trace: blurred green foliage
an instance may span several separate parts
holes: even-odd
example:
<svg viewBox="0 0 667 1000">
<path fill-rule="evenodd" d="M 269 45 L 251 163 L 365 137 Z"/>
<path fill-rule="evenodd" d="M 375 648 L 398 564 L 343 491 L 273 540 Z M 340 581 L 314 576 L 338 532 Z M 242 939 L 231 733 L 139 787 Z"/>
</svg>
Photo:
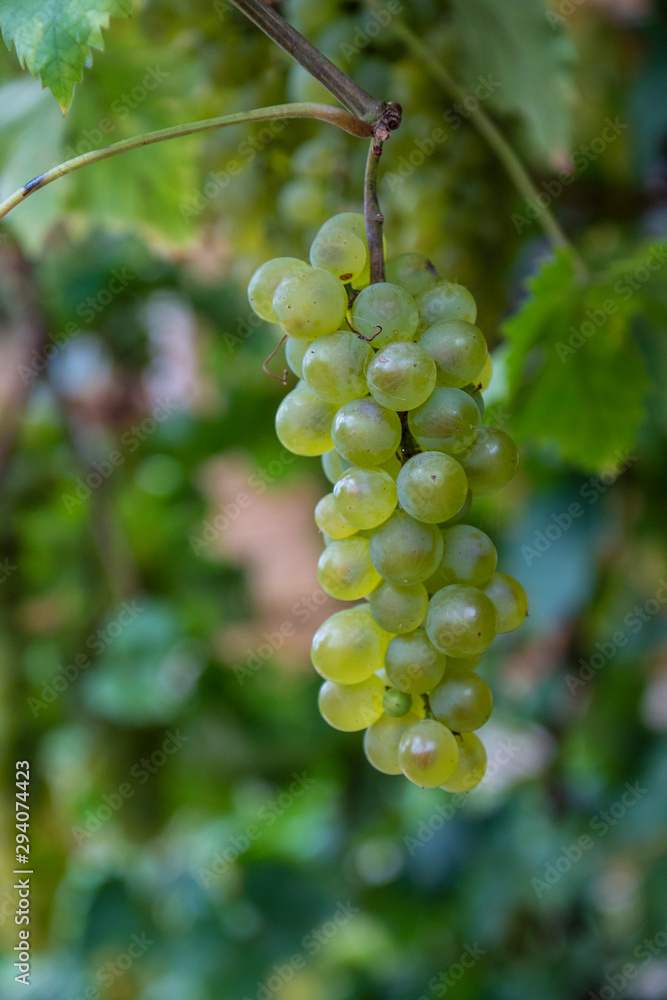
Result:
<svg viewBox="0 0 667 1000">
<path fill-rule="evenodd" d="M 31 761 L 32 997 L 36 1000 L 242 1000 L 395 1000 L 452 995 L 462 1000 L 609 1000 L 623 993 L 646 1000 L 667 996 L 667 677 L 665 309 L 667 8 L 648 1 L 542 4 L 414 0 L 382 21 L 361 2 L 284 0 L 282 11 L 365 88 L 404 106 L 404 124 L 385 147 L 380 195 L 390 253 L 422 249 L 448 277 L 471 287 L 496 361 L 486 412 L 523 444 L 521 475 L 498 498 L 477 503 L 475 522 L 497 538 L 503 567 L 528 589 L 532 616 L 518 635 L 503 636 L 482 668 L 496 695 L 493 721 L 482 731 L 492 763 L 486 782 L 466 798 L 420 790 L 372 771 L 363 759 L 360 736 L 330 731 L 318 716 L 307 646 L 318 614 L 311 505 L 327 485 L 316 462 L 282 459 L 271 423 L 284 389 L 261 371 L 276 334 L 251 315 L 243 289 L 254 267 L 272 255 L 306 256 L 313 233 L 330 212 L 360 208 L 365 144 L 314 122 L 248 127 L 162 144 L 95 165 L 40 191 L 7 218 L 0 244 L 0 321 L 2 332 L 0 655 L 3 821 L 0 920 L 2 997 L 23 996 L 14 983 L 14 761 Z M 142 0 L 129 18 L 112 20 L 64 119 L 55 100 L 6 53 L 0 61 L 0 195 L 66 157 L 142 131 L 245 108 L 319 96 L 317 86 L 229 5 Z M 584 278 L 570 250 L 551 254 L 535 216 L 469 121 L 476 100 L 491 113 L 532 170 L 541 196 L 568 231 L 589 273 Z M 459 80 L 471 99 L 458 109 L 392 29 L 392 17 L 410 25 Z M 0 25 L 7 36 L 19 6 L 0 2 Z M 292 645 L 279 639 L 285 623 L 297 633 Z"/>
</svg>

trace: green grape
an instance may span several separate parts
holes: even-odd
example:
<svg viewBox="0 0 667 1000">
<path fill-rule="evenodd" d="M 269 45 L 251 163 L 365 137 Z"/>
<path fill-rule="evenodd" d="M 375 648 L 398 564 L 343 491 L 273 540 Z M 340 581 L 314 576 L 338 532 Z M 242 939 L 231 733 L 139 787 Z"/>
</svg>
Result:
<svg viewBox="0 0 667 1000">
<path fill-rule="evenodd" d="M 421 787 L 436 787 L 446 781 L 455 771 L 458 761 L 458 746 L 455 738 L 449 729 L 432 719 L 423 719 L 407 729 L 400 738 L 398 759 L 403 773 L 409 780 Z"/>
<path fill-rule="evenodd" d="M 386 650 L 391 637 L 379 627 L 364 604 L 334 613 L 318 628 L 313 638 L 311 649 L 311 659 L 316 671 L 325 679 L 341 684 L 353 684 L 365 680 L 382 667 Z"/>
<path fill-rule="evenodd" d="M 404 716 L 410 712 L 412 707 L 412 698 L 410 695 L 392 688 L 389 688 L 385 693 L 383 700 L 383 708 L 385 713 L 393 717 L 399 717 Z"/>
<path fill-rule="evenodd" d="M 411 411 L 408 417 L 408 425 L 413 437 L 423 450 L 440 451 L 455 456 L 471 447 L 477 435 L 481 419 L 479 411 L 470 395 L 460 389 L 447 387 L 440 387 L 435 389 L 422 405 Z"/>
<path fill-rule="evenodd" d="M 366 758 L 373 767 L 382 773 L 394 775 L 401 774 L 401 768 L 398 762 L 398 752 L 400 740 L 406 730 L 421 719 L 414 711 L 400 717 L 393 717 L 388 714 L 384 714 L 367 729 L 364 735 L 363 747 Z"/>
<path fill-rule="evenodd" d="M 497 564 L 497 551 L 489 536 L 471 525 L 459 524 L 442 530 L 444 549 L 439 571 L 448 584 L 455 583 L 465 583 L 479 587 L 491 580 Z"/>
<path fill-rule="evenodd" d="M 382 463 L 377 467 L 388 473 L 395 482 L 402 467 L 401 461 L 396 454 L 393 454 L 387 461 Z"/>
<path fill-rule="evenodd" d="M 336 408 L 317 397 L 303 382 L 284 397 L 277 411 L 275 421 L 276 433 L 281 443 L 290 451 L 298 455 L 311 456 L 321 455 L 332 448 L 331 430 Z"/>
<path fill-rule="evenodd" d="M 448 585 L 448 581 L 443 577 L 438 568 L 435 572 L 424 581 L 424 586 L 426 587 L 427 593 L 431 596 L 439 590 Z"/>
<path fill-rule="evenodd" d="M 396 508 L 397 498 L 397 491 L 395 482 L 387 472 L 377 469 L 352 468 L 341 476 L 335 485 L 333 493 L 336 510 L 341 517 L 356 529 L 371 529 L 377 527 L 389 518 Z"/>
<path fill-rule="evenodd" d="M 353 304 L 351 325 L 354 330 L 372 343 L 374 348 L 383 348 L 393 341 L 411 341 L 417 329 L 418 313 L 414 298 L 400 286 L 385 282 L 378 282 L 361 289 Z"/>
<path fill-rule="evenodd" d="M 487 496 L 503 488 L 513 479 L 517 472 L 519 461 L 519 451 L 511 437 L 499 428 L 481 426 L 477 437 L 471 448 L 459 458 L 465 472 L 474 498 Z"/>
<path fill-rule="evenodd" d="M 398 690 L 414 695 L 428 693 L 440 682 L 449 662 L 443 653 L 434 647 L 422 627 L 406 635 L 398 635 L 390 641 L 386 652 L 385 667 L 388 682 Z"/>
<path fill-rule="evenodd" d="M 336 508 L 334 494 L 330 493 L 322 497 L 316 506 L 314 515 L 316 524 L 321 531 L 327 535 L 330 540 L 338 540 L 350 537 L 355 534 L 356 528 L 343 519 Z"/>
<path fill-rule="evenodd" d="M 341 465 L 341 460 L 336 450 L 332 448 L 321 456 L 322 467 L 325 475 L 329 482 L 334 485 L 343 473 L 343 469 Z"/>
<path fill-rule="evenodd" d="M 453 671 L 449 662 L 446 674 L 440 683 L 430 692 L 429 699 L 431 709 L 436 718 L 450 729 L 457 733 L 471 732 L 480 728 L 487 722 L 491 715 L 493 704 L 493 696 L 487 683 L 478 675 L 470 671 Z"/>
<path fill-rule="evenodd" d="M 472 505 L 472 494 L 469 489 L 465 501 L 461 508 L 455 516 L 442 523 L 440 526 L 443 529 L 465 521 Z"/>
<path fill-rule="evenodd" d="M 400 586 L 384 581 L 369 596 L 370 610 L 375 621 L 385 630 L 397 634 L 408 633 L 417 628 L 424 620 L 428 606 L 428 594 L 422 583 L 406 586 Z"/>
<path fill-rule="evenodd" d="M 433 287 L 420 295 L 417 302 L 422 321 L 428 326 L 448 320 L 463 320 L 470 323 L 474 323 L 477 315 L 477 309 L 473 295 L 463 286 L 449 281 L 440 281 Z"/>
<path fill-rule="evenodd" d="M 356 288 L 362 288 L 370 283 L 370 262 L 368 254 L 368 249 L 365 217 L 363 213 L 345 212 L 334 215 L 324 223 L 318 232 L 318 236 L 329 229 L 344 229 L 350 231 L 362 241 L 367 254 L 364 267 L 355 280 L 354 284 Z"/>
<path fill-rule="evenodd" d="M 277 319 L 284 331 L 296 338 L 311 340 L 322 335 L 335 332 L 342 324 L 347 308 L 347 297 L 343 284 L 332 274 L 324 269 L 307 266 L 291 272 L 278 284 L 273 297 L 273 306 Z"/>
<path fill-rule="evenodd" d="M 507 574 L 496 572 L 483 589 L 485 594 L 491 599 L 498 613 L 498 633 L 504 633 L 512 631 L 521 625 L 528 613 L 528 600 L 525 590 L 517 580 Z"/>
<path fill-rule="evenodd" d="M 248 298 L 253 311 L 264 320 L 274 323 L 278 321 L 273 305 L 273 298 L 276 288 L 287 274 L 308 267 L 307 262 L 291 257 L 280 257 L 268 261 L 261 265 L 253 274 L 248 285 Z"/>
<path fill-rule="evenodd" d="M 303 362 L 304 356 L 311 343 L 305 340 L 301 340 L 288 336 L 285 345 L 285 354 L 287 363 L 292 372 L 301 380 L 303 380 Z"/>
<path fill-rule="evenodd" d="M 436 363 L 437 373 L 437 385 L 462 388 L 476 381 L 484 366 L 488 351 L 486 341 L 481 331 L 471 323 L 463 320 L 447 320 L 428 327 L 420 335 L 417 341 L 431 356 Z"/>
<path fill-rule="evenodd" d="M 416 297 L 434 288 L 438 282 L 438 272 L 430 259 L 423 254 L 416 252 L 406 252 L 388 260 L 386 267 L 386 277 L 388 282 L 400 285 L 412 296 Z"/>
<path fill-rule="evenodd" d="M 382 703 L 385 687 L 376 675 L 372 675 L 368 678 L 355 684 L 345 685 L 327 681 L 319 688 L 318 705 L 320 713 L 326 722 L 335 729 L 348 732 L 357 731 L 367 728 L 377 721 L 383 713 Z"/>
<path fill-rule="evenodd" d="M 303 377 L 313 392 L 326 401 L 339 405 L 365 395 L 368 390 L 366 379 L 366 371 L 373 354 L 372 347 L 349 331 L 338 331 L 320 337 L 307 344 L 303 360 Z"/>
<path fill-rule="evenodd" d="M 491 354 L 488 354 L 483 368 L 476 380 L 475 387 L 481 392 L 487 389 L 492 379 L 493 369 L 493 364 Z"/>
<path fill-rule="evenodd" d="M 477 735 L 471 732 L 457 734 L 456 738 L 459 754 L 457 768 L 449 778 L 440 787 L 444 790 L 454 793 L 460 793 L 469 791 L 480 783 L 485 775 L 487 764 L 487 754 L 483 744 Z"/>
<path fill-rule="evenodd" d="M 448 667 L 454 672 L 462 672 L 475 670 L 483 660 L 484 653 L 480 653 L 475 656 L 467 657 L 448 657 L 447 660 Z"/>
<path fill-rule="evenodd" d="M 443 549 L 443 542 L 441 534 L 437 527 L 417 521 L 404 512 L 399 510 L 371 534 L 369 545 L 371 562 L 383 578 L 396 585 L 409 586 L 422 582 L 434 573 L 439 564 Z"/>
<path fill-rule="evenodd" d="M 434 388 L 436 380 L 436 366 L 429 354 L 416 343 L 401 341 L 388 344 L 374 355 L 368 367 L 367 382 L 372 396 L 381 406 L 398 411 L 407 411 L 426 403 Z"/>
<path fill-rule="evenodd" d="M 379 465 L 389 460 L 396 452 L 400 443 L 402 432 L 401 422 L 396 412 L 382 407 L 372 398 L 362 398 L 347 402 L 341 406 L 335 416 L 332 431 L 332 438 L 336 449 L 343 458 L 360 467 L 365 467 Z"/>
<path fill-rule="evenodd" d="M 475 386 L 470 385 L 461 390 L 469 395 L 469 396 L 474 402 L 478 410 L 480 417 L 483 417 L 485 409 L 485 402 L 481 391 Z"/>
<path fill-rule="evenodd" d="M 487 649 L 497 634 L 498 615 L 495 607 L 490 598 L 479 589 L 466 585 L 449 585 L 434 594 L 429 603 L 425 627 L 429 638 L 434 645 L 448 656 L 457 657 L 475 656 Z"/>
<path fill-rule="evenodd" d="M 331 272 L 344 283 L 353 282 L 362 271 L 366 263 L 367 253 L 365 243 L 349 229 L 336 229 L 332 227 L 318 233 L 310 248 L 310 261 L 313 266 L 323 268 Z"/>
<path fill-rule="evenodd" d="M 430 524 L 434 524 L 445 521 L 457 514 L 465 502 L 468 489 L 465 473 L 457 461 L 449 455 L 434 451 L 427 451 L 410 458 L 403 466 L 397 480 L 398 499 L 401 506 L 409 514 L 416 519 Z"/>
<path fill-rule="evenodd" d="M 347 539 L 333 541 L 321 554 L 318 564 L 318 578 L 321 585 L 328 594 L 340 600 L 358 600 L 371 592 L 381 581 L 381 577 L 372 564 L 369 555 L 369 539 L 355 536 Z"/>
</svg>

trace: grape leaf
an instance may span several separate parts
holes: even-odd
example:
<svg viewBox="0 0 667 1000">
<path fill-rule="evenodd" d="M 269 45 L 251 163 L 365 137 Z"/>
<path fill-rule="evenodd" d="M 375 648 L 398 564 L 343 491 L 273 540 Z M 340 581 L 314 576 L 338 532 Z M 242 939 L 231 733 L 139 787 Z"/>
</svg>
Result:
<svg viewBox="0 0 667 1000">
<path fill-rule="evenodd" d="M 131 11 L 131 0 L 20 0 L 0 0 L 0 29 L 8 49 L 13 44 L 22 67 L 26 67 L 35 76 L 40 78 L 42 85 L 50 89 L 65 113 L 70 105 L 75 84 L 82 79 L 82 68 L 92 56 L 91 48 L 103 48 L 102 28 L 108 28 L 110 16 L 128 16 Z"/>
<path fill-rule="evenodd" d="M 634 444 L 645 409 L 645 396 L 649 386 L 642 356 L 633 336 L 631 318 L 642 310 L 652 282 L 667 260 L 667 252 L 658 246 L 642 250 L 635 258 L 614 263 L 603 276 L 588 284 L 578 280 L 570 253 L 560 250 L 530 283 L 530 294 L 519 311 L 504 324 L 503 332 L 509 344 L 504 359 L 508 388 L 507 405 L 511 413 L 509 430 L 520 440 L 534 440 L 556 445 L 563 458 L 585 468 L 598 470 L 614 464 Z"/>
<path fill-rule="evenodd" d="M 518 115 L 526 127 L 529 140 L 538 157 L 554 164 L 562 161 L 571 147 L 573 124 L 572 104 L 574 89 L 573 78 L 574 46 L 559 22 L 549 21 L 542 0 L 514 0 L 510 3 L 500 3 L 496 0 L 452 0 L 453 25 L 462 59 L 465 83 L 472 97 L 483 84 L 487 88 L 476 95 L 499 111 Z"/>
</svg>

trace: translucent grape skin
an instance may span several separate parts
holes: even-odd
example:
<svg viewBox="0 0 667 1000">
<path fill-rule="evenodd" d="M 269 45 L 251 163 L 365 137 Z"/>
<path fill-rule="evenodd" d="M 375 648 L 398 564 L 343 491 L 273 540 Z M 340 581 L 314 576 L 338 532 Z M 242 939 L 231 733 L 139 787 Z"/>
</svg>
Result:
<svg viewBox="0 0 667 1000">
<path fill-rule="evenodd" d="M 412 698 L 408 693 L 401 692 L 391 687 L 385 693 L 383 699 L 383 708 L 385 713 L 393 717 L 401 717 L 409 713 L 412 707 Z"/>
<path fill-rule="evenodd" d="M 495 571 L 498 557 L 496 548 L 488 535 L 471 525 L 459 524 L 442 530 L 444 549 L 439 571 L 443 578 L 449 583 L 466 583 L 480 588 L 490 581 Z"/>
<path fill-rule="evenodd" d="M 402 508 L 415 519 L 432 524 L 444 522 L 456 515 L 466 501 L 468 486 L 465 474 L 461 466 L 452 456 L 436 451 L 426 451 L 411 458 L 405 463 L 397 479 L 398 500 Z"/>
<path fill-rule="evenodd" d="M 419 345 L 409 341 L 392 342 L 377 352 L 369 363 L 367 374 L 367 384 L 373 398 L 382 406 L 397 411 L 407 411 L 426 403 L 434 388 L 436 380 L 436 366 L 430 355 Z"/>
<path fill-rule="evenodd" d="M 400 286 L 385 282 L 379 282 L 368 286 L 360 291 L 353 304 L 351 312 L 351 327 L 359 334 L 369 340 L 376 349 L 382 348 L 395 341 L 411 341 L 416 332 L 419 317 L 416 303 L 413 297 Z"/>
<path fill-rule="evenodd" d="M 422 787 L 437 787 L 447 780 L 454 772 L 458 763 L 458 747 L 455 738 L 450 730 L 435 720 L 423 719 L 407 729 L 400 738 L 398 759 L 403 773 L 410 781 Z"/>
<path fill-rule="evenodd" d="M 449 281 L 440 281 L 433 287 L 420 295 L 417 301 L 422 321 L 428 326 L 441 322 L 451 320 L 463 320 L 470 323 L 475 323 L 477 312 L 476 303 L 471 293 L 463 286 Z"/>
<path fill-rule="evenodd" d="M 347 308 L 347 296 L 343 284 L 330 272 L 322 268 L 304 267 L 299 270 L 295 270 L 286 275 L 276 288 L 273 299 L 273 307 L 277 320 L 285 332 L 295 338 L 311 340 L 315 338 L 338 330 L 343 322 Z"/>
<path fill-rule="evenodd" d="M 343 601 L 359 600 L 371 592 L 381 581 L 381 577 L 372 564 L 369 555 L 369 540 L 362 537 L 354 536 L 350 538 L 332 542 L 322 553 L 318 562 L 318 579 L 324 590 L 333 597 Z"/>
<path fill-rule="evenodd" d="M 342 282 L 353 282 L 361 273 L 366 263 L 367 251 L 364 242 L 349 229 L 331 227 L 319 231 L 310 248 L 310 261 L 313 266 L 323 268 L 331 272 Z"/>
<path fill-rule="evenodd" d="M 450 777 L 440 787 L 444 790 L 454 793 L 462 793 L 470 791 L 481 782 L 485 774 L 487 766 L 487 756 L 486 749 L 477 735 L 473 732 L 456 734 L 459 755 L 457 767 Z"/>
<path fill-rule="evenodd" d="M 322 336 L 307 344 L 302 363 L 303 378 L 314 393 L 327 402 L 339 405 L 367 394 L 366 370 L 373 356 L 372 347 L 349 331 L 337 331 Z"/>
<path fill-rule="evenodd" d="M 488 352 L 486 341 L 481 331 L 475 325 L 463 320 L 446 320 L 429 327 L 419 336 L 417 342 L 431 355 L 437 366 L 437 385 L 462 388 L 476 381 L 484 367 Z"/>
<path fill-rule="evenodd" d="M 395 509 L 397 501 L 397 491 L 395 482 L 388 473 L 380 469 L 351 468 L 336 482 L 333 493 L 335 507 L 340 516 L 356 529 L 373 529 L 388 519 Z"/>
<path fill-rule="evenodd" d="M 314 517 L 317 527 L 331 539 L 338 540 L 350 537 L 355 534 L 356 528 L 343 519 L 336 508 L 334 494 L 330 492 L 320 499 L 315 508 Z"/>
<path fill-rule="evenodd" d="M 386 270 L 386 278 L 388 282 L 400 285 L 412 296 L 416 297 L 433 289 L 438 284 L 438 272 L 430 259 L 423 254 L 416 252 L 405 252 L 387 261 Z"/>
<path fill-rule="evenodd" d="M 355 278 L 354 283 L 355 288 L 362 288 L 368 285 L 370 281 L 370 263 L 368 252 L 365 217 L 362 213 L 344 212 L 333 216 L 324 223 L 320 229 L 316 238 L 328 230 L 333 229 L 343 229 L 351 232 L 362 241 L 367 254 L 365 264 L 359 275 Z"/>
<path fill-rule="evenodd" d="M 383 715 L 382 700 L 384 693 L 384 686 L 377 676 L 373 675 L 365 680 L 355 684 L 343 685 L 326 680 L 319 690 L 318 707 L 323 718 L 333 728 L 348 732 L 358 731 L 369 727 Z"/>
<path fill-rule="evenodd" d="M 412 518 L 403 511 L 397 511 L 387 521 L 372 532 L 369 542 L 370 557 L 373 565 L 381 576 L 393 584 L 407 586 L 423 582 L 435 571 L 441 560 L 443 548 L 443 540 L 440 532 L 435 526 L 422 523 Z"/>
<path fill-rule="evenodd" d="M 340 457 L 336 450 L 333 448 L 321 455 L 321 463 L 324 474 L 329 482 L 334 485 L 343 473 Z"/>
<path fill-rule="evenodd" d="M 440 682 L 447 669 L 448 661 L 444 654 L 433 646 L 422 627 L 404 635 L 397 635 L 391 639 L 386 652 L 385 669 L 389 683 L 398 690 L 414 695 L 428 693 Z"/>
<path fill-rule="evenodd" d="M 362 467 L 379 465 L 389 460 L 396 452 L 400 443 L 402 432 L 401 422 L 396 412 L 382 407 L 374 399 L 362 398 L 347 402 L 340 407 L 334 417 L 332 428 L 332 437 L 334 445 L 341 456 L 356 465 Z"/>
<path fill-rule="evenodd" d="M 420 626 L 424 620 L 428 605 L 428 595 L 422 583 L 409 586 L 398 586 L 385 581 L 369 595 L 370 611 L 375 621 L 386 631 L 397 634 L 409 633 Z"/>
<path fill-rule="evenodd" d="M 465 391 L 451 387 L 437 387 L 423 404 L 410 412 L 408 416 L 408 426 L 414 438 L 423 450 L 440 451 L 455 457 L 470 448 L 476 439 L 481 421 L 480 412 L 472 397 Z"/>
<path fill-rule="evenodd" d="M 267 261 L 258 268 L 251 277 L 248 287 L 248 298 L 253 311 L 261 318 L 268 322 L 277 323 L 278 321 L 273 305 L 273 298 L 276 288 L 287 274 L 308 267 L 307 262 L 293 257 L 280 257 Z"/>
<path fill-rule="evenodd" d="M 343 684 L 354 684 L 365 680 L 382 667 L 386 650 L 391 637 L 378 626 L 366 606 L 360 605 L 334 613 L 317 630 L 312 640 L 311 659 L 316 670 L 324 679 Z"/>
<path fill-rule="evenodd" d="M 288 336 L 285 345 L 285 355 L 287 363 L 291 371 L 296 375 L 299 380 L 303 379 L 303 361 L 304 355 L 309 345 L 308 341 L 298 339 Z"/>
<path fill-rule="evenodd" d="M 472 447 L 459 458 L 466 474 L 473 497 L 485 497 L 505 487 L 515 477 L 519 463 L 519 453 L 516 444 L 505 432 L 498 428 L 482 426 Z"/>
<path fill-rule="evenodd" d="M 480 728 L 487 722 L 491 715 L 493 706 L 493 697 L 489 686 L 479 675 L 472 672 L 455 671 L 449 666 L 444 678 L 431 692 L 429 698 L 431 709 L 435 717 L 450 729 L 458 733 L 471 732 Z"/>
<path fill-rule="evenodd" d="M 528 613 L 528 600 L 525 590 L 517 580 L 507 574 L 495 572 L 483 589 L 485 594 L 491 599 L 498 613 L 498 633 L 504 633 L 512 631 L 521 625 Z"/>
<path fill-rule="evenodd" d="M 491 643 L 497 634 L 498 616 L 495 606 L 488 596 L 478 589 L 467 585 L 454 584 L 446 587 L 434 594 L 429 603 L 425 627 L 428 637 L 434 645 L 448 656 L 455 657 L 466 657 L 475 656 L 483 652 Z"/>
<path fill-rule="evenodd" d="M 365 755 L 370 764 L 377 770 L 385 774 L 396 775 L 401 774 L 401 768 L 398 762 L 398 754 L 400 739 L 406 730 L 419 721 L 419 716 L 414 713 L 410 712 L 400 717 L 394 717 L 385 713 L 367 729 L 364 737 L 363 746 Z"/>
<path fill-rule="evenodd" d="M 296 454 L 306 456 L 315 456 L 324 454 L 332 448 L 332 424 L 336 411 L 335 407 L 323 401 L 311 391 L 305 383 L 301 383 L 284 397 L 278 408 L 275 420 L 276 434 L 282 444 L 290 451 Z"/>
</svg>

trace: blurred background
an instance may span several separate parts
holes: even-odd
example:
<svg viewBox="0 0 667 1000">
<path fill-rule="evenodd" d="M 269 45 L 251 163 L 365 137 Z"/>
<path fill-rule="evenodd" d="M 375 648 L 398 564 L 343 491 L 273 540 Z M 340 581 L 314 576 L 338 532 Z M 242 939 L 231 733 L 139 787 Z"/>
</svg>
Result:
<svg viewBox="0 0 667 1000">
<path fill-rule="evenodd" d="M 285 389 L 261 370 L 278 336 L 250 312 L 244 289 L 254 268 L 273 255 L 306 255 L 313 234 L 330 213 L 360 209 L 366 144 L 315 121 L 246 126 L 159 145 L 94 165 L 41 191 L 6 218 L 0 231 L 0 538 L 0 716 L 2 804 L 0 925 L 2 997 L 24 996 L 15 978 L 14 762 L 31 762 L 31 996 L 37 1000 L 423 1000 L 452 994 L 458 1000 L 667 998 L 667 568 L 665 564 L 667 403 L 667 5 L 649 0 L 517 0 L 505 8 L 488 0 L 394 0 L 377 8 L 352 0 L 286 0 L 276 6 L 366 90 L 404 105 L 404 124 L 385 146 L 380 193 L 389 252 L 425 251 L 445 276 L 470 286 L 496 363 L 486 414 L 520 442 L 523 468 L 508 489 L 473 507 L 473 520 L 497 541 L 501 565 L 529 591 L 531 616 L 518 633 L 499 637 L 480 670 L 495 692 L 495 714 L 481 733 L 491 760 L 487 780 L 464 799 L 379 774 L 364 761 L 360 735 L 330 731 L 316 712 L 318 680 L 309 663 L 310 636 L 335 605 L 318 587 L 315 569 L 321 543 L 311 515 L 317 498 L 329 489 L 318 462 L 285 453 L 273 435 L 273 416 Z M 0 56 L 0 195 L 66 157 L 146 130 L 286 100 L 325 99 L 324 92 L 227 3 L 137 0 L 131 19 L 113 19 L 66 116 L 9 51 Z M 480 107 L 496 122 L 534 178 L 540 200 L 526 201 L 474 125 Z M 544 234 L 547 205 L 577 249 L 552 251 Z M 464 90 L 457 101 L 417 47 L 424 43 Z"/>
</svg>

